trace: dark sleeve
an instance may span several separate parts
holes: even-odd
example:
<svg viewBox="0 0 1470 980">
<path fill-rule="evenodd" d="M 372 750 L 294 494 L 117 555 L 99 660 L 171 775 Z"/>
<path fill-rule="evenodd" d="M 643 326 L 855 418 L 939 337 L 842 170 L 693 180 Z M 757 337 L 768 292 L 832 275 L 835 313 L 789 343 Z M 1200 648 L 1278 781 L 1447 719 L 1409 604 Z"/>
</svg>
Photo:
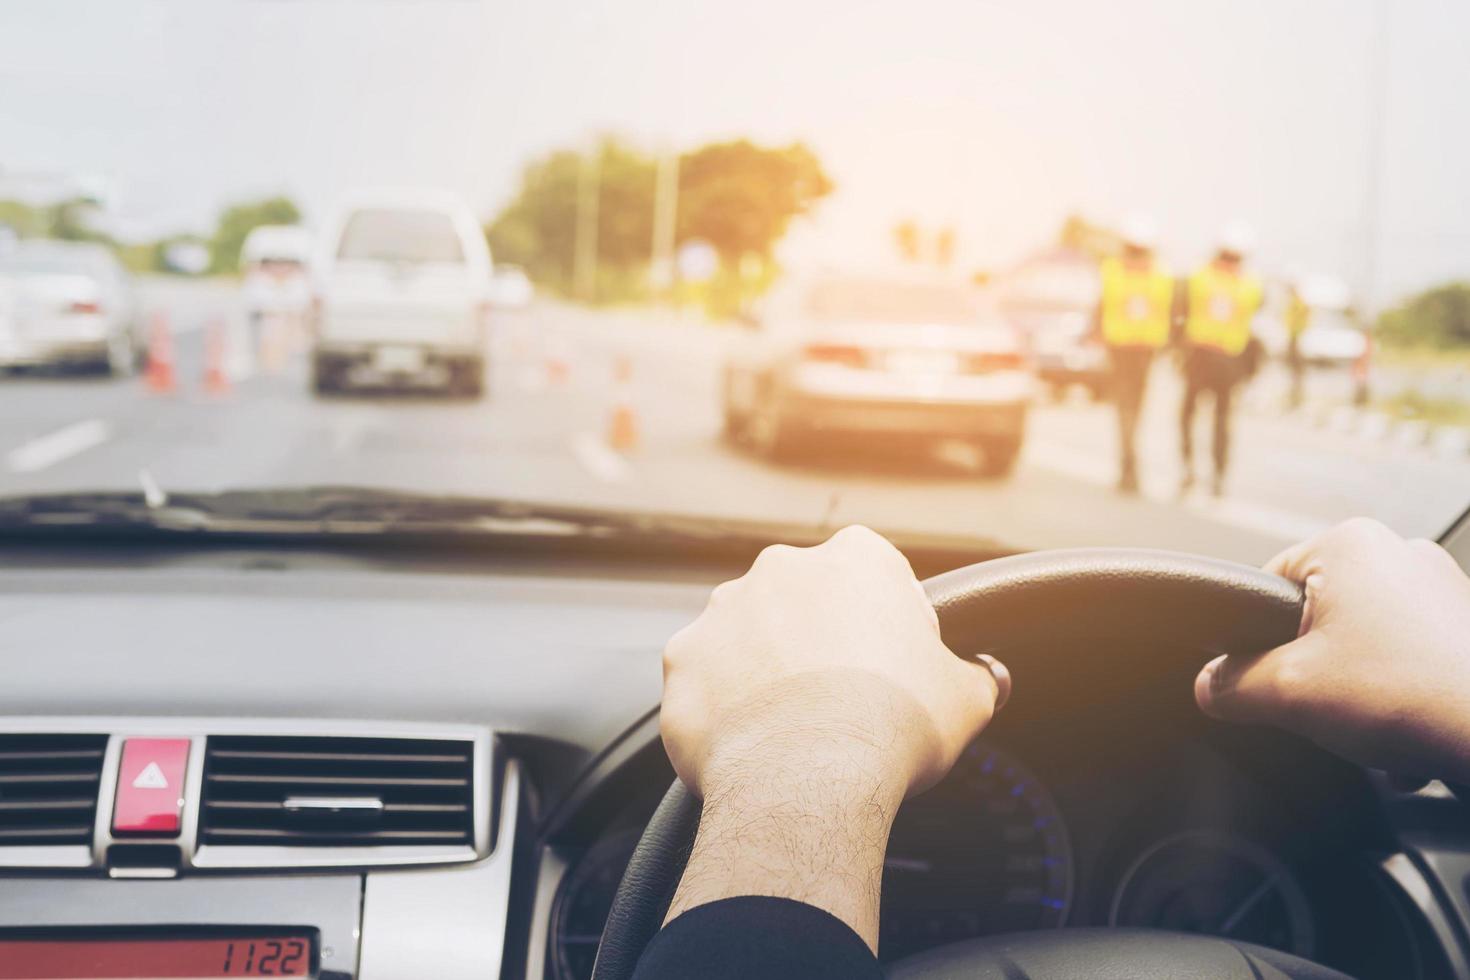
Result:
<svg viewBox="0 0 1470 980">
<path fill-rule="evenodd" d="M 769 897 L 737 897 L 706 904 L 684 913 L 662 929 L 646 949 L 634 974 L 634 980 L 749 980 L 882 980 L 882 971 L 875 956 L 853 929 L 826 911 L 793 900 Z"/>
</svg>

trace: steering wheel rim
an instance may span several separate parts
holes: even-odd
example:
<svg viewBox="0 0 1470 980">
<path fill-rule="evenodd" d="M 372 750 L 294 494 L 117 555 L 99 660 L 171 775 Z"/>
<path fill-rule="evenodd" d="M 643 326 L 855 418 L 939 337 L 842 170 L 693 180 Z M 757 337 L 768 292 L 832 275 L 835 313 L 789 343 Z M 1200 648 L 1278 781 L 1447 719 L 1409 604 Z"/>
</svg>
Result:
<svg viewBox="0 0 1470 980">
<path fill-rule="evenodd" d="M 927 579 L 922 585 L 936 609 L 945 643 L 961 657 L 1000 653 L 1022 643 L 1062 643 L 1088 638 L 1168 643 L 1207 660 L 1222 654 L 1251 655 L 1291 641 L 1298 633 L 1304 603 L 1301 588 L 1295 583 L 1242 564 L 1182 553 L 1147 549 L 1087 548 L 1035 552 L 978 563 Z M 593 968 L 593 980 L 629 980 L 646 945 L 659 930 L 681 876 L 698 828 L 700 802 L 676 779 L 644 831 L 615 896 Z M 1280 976 L 1322 978 L 1332 971 L 1300 960 L 1301 970 Z M 1177 949 L 1185 948 L 1176 934 L 1166 934 Z M 1220 941 L 1198 936 L 1200 943 Z"/>
</svg>

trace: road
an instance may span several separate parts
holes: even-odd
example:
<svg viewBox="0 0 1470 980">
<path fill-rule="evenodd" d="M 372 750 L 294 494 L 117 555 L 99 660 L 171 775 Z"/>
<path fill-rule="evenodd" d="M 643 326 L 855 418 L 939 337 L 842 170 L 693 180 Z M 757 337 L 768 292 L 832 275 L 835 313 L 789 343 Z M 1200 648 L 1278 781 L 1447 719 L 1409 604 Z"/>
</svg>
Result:
<svg viewBox="0 0 1470 980">
<path fill-rule="evenodd" d="M 1291 541 L 1357 513 L 1378 517 L 1407 534 L 1434 535 L 1470 502 L 1470 459 L 1319 428 L 1271 411 L 1266 397 L 1238 416 L 1236 464 L 1225 497 L 1177 496 L 1176 380 L 1166 364 L 1156 372 L 1142 427 L 1144 495 L 1129 499 L 1113 493 L 1113 421 L 1109 407 L 1080 400 L 1036 406 L 1020 465 L 1007 481 L 983 480 L 967 446 L 949 445 L 899 456 L 869 453 L 860 442 L 830 446 L 797 465 L 775 465 L 728 446 L 718 437 L 717 370 L 729 332 L 664 313 L 597 313 L 546 303 L 501 316 L 494 341 L 490 396 L 479 403 L 431 395 L 360 394 L 319 400 L 308 392 L 304 359 L 299 351 L 276 370 L 240 371 L 227 394 L 210 394 L 203 387 L 207 325 L 235 316 L 236 295 L 226 284 L 157 281 L 145 285 L 145 305 L 169 314 L 176 340 L 178 391 L 154 394 L 141 378 L 115 379 L 24 373 L 0 377 L 0 480 L 5 494 L 105 489 L 209 490 L 332 483 L 494 496 L 630 509 L 771 519 L 835 526 L 858 521 L 883 529 L 973 534 L 1013 547 L 1132 545 L 1185 549 L 1257 563 Z M 612 450 L 605 439 L 614 405 L 622 402 L 634 412 L 638 445 L 627 453 Z M 620 359 L 631 369 L 625 382 L 614 377 Z"/>
</svg>

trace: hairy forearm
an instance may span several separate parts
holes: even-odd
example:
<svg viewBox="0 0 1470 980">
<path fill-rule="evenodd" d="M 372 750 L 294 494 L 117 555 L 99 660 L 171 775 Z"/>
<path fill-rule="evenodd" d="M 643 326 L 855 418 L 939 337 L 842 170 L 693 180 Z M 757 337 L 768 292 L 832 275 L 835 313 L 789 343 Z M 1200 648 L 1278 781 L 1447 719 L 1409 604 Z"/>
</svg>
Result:
<svg viewBox="0 0 1470 980">
<path fill-rule="evenodd" d="M 907 788 L 883 774 L 876 750 L 855 753 L 848 744 L 839 749 L 821 741 L 745 757 L 736 771 L 712 782 L 706 794 L 699 832 L 685 872 L 669 912 L 669 920 L 693 907 L 730 897 L 756 895 L 789 898 L 824 909 L 849 925 L 876 951 L 883 861 L 892 820 Z"/>
</svg>

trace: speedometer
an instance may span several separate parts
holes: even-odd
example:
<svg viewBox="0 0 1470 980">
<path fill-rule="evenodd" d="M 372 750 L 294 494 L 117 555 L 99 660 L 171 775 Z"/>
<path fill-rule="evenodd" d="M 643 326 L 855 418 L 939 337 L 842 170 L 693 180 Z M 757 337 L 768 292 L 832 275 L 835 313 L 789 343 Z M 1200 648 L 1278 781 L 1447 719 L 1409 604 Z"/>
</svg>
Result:
<svg viewBox="0 0 1470 980">
<path fill-rule="evenodd" d="M 983 743 L 971 744 L 947 779 L 927 792 L 906 802 L 898 815 L 889 842 L 882 886 L 880 957 L 889 961 L 938 945 L 983 935 L 1063 925 L 1071 903 L 1073 874 L 1068 833 L 1046 787 L 1016 759 Z M 616 889 L 640 834 L 636 828 L 609 834 L 590 848 L 563 881 L 552 916 L 553 962 L 557 980 L 587 980 Z"/>
<path fill-rule="evenodd" d="M 1070 841 L 1063 821 L 1046 787 L 1015 758 L 982 742 L 972 744 L 944 782 L 903 805 L 890 837 L 883 880 L 879 956 L 887 962 L 931 947 L 983 935 L 1060 926 L 1065 922 L 1071 903 L 1073 878 Z"/>
</svg>

